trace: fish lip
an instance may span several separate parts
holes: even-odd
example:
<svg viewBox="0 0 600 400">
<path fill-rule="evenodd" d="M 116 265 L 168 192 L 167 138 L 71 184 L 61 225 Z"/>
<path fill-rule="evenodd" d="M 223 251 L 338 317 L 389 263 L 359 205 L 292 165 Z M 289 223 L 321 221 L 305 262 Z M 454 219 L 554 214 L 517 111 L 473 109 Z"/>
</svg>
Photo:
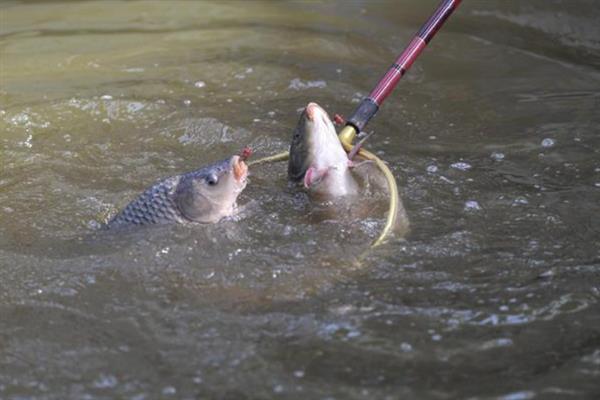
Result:
<svg viewBox="0 0 600 400">
<path fill-rule="evenodd" d="M 304 175 L 303 182 L 303 184 L 306 189 L 310 189 L 311 186 L 313 182 L 312 181 L 313 170 L 315 170 L 311 167 L 309 167 L 306 171 Z"/>
<path fill-rule="evenodd" d="M 240 156 L 236 155 L 231 157 L 230 165 L 233 172 L 234 179 L 238 182 L 241 183 L 245 182 L 248 174 L 248 167 L 246 163 L 242 160 Z"/>
</svg>

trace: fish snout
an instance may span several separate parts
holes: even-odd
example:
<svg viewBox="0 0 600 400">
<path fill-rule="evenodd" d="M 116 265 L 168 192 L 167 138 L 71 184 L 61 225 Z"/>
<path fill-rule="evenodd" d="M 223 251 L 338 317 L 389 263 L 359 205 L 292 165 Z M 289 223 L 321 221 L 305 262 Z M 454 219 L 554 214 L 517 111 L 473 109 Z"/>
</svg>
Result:
<svg viewBox="0 0 600 400">
<path fill-rule="evenodd" d="M 317 117 L 317 116 L 321 116 L 325 118 L 329 118 L 325 110 L 322 109 L 317 103 L 311 102 L 306 106 L 306 113 L 307 117 L 310 121 L 314 121 Z"/>
</svg>

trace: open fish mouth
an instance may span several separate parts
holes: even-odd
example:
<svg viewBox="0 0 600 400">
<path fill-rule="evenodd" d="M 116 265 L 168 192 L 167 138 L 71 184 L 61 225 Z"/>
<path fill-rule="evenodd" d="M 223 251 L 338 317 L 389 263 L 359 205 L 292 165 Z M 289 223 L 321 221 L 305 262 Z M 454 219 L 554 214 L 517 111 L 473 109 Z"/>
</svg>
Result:
<svg viewBox="0 0 600 400">
<path fill-rule="evenodd" d="M 233 174 L 236 181 L 241 183 L 247 178 L 248 172 L 248 167 L 246 163 L 242 160 L 240 156 L 232 156 L 232 164 Z"/>
</svg>

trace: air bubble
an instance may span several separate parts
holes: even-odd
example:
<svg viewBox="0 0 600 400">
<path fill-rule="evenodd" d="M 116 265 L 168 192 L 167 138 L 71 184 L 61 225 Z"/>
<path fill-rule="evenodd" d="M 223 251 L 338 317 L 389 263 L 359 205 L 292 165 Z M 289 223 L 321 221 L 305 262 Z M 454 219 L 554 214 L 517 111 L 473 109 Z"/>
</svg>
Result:
<svg viewBox="0 0 600 400">
<path fill-rule="evenodd" d="M 168 386 L 164 388 L 163 387 L 162 394 L 167 396 L 174 395 L 175 395 L 177 391 L 176 388 L 172 387 L 173 386 Z"/>
<path fill-rule="evenodd" d="M 546 138 L 542 140 L 541 145 L 541 146 L 546 148 L 553 147 L 555 144 L 555 140 L 554 140 L 550 138 Z"/>
<path fill-rule="evenodd" d="M 296 78 L 291 80 L 288 89 L 299 90 L 301 90 L 313 88 L 317 88 L 321 89 L 327 87 L 327 83 L 326 82 L 322 80 L 310 81 L 303 81 L 298 78 Z"/>
<path fill-rule="evenodd" d="M 107 375 L 101 374 L 93 383 L 94 387 L 101 389 L 108 388 L 112 388 L 116 386 L 118 382 L 117 378 L 111 375 Z"/>
<path fill-rule="evenodd" d="M 504 159 L 505 158 L 505 154 L 500 152 L 493 152 L 490 157 L 494 160 L 496 161 L 500 161 Z"/>
<path fill-rule="evenodd" d="M 471 165 L 465 162 L 458 162 L 451 164 L 451 168 L 457 169 L 462 171 L 466 171 L 471 169 L 472 167 Z"/>
<path fill-rule="evenodd" d="M 476 211 L 481 209 L 481 207 L 477 201 L 473 200 L 469 200 L 465 202 L 464 210 L 467 211 Z"/>
<path fill-rule="evenodd" d="M 408 343 L 405 342 L 401 343 L 400 348 L 403 352 L 409 352 L 413 350 L 413 346 Z"/>
<path fill-rule="evenodd" d="M 528 200 L 526 198 L 522 197 L 518 197 L 513 201 L 513 205 L 526 205 L 528 204 Z"/>
</svg>

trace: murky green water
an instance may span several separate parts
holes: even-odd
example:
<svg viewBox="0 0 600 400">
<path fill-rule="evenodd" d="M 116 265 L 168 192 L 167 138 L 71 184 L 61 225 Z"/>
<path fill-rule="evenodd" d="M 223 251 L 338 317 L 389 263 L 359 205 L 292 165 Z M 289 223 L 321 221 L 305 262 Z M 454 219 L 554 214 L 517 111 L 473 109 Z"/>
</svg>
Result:
<svg viewBox="0 0 600 400">
<path fill-rule="evenodd" d="M 361 270 L 351 263 L 381 228 L 385 200 L 367 218 L 324 218 L 302 192 L 286 183 L 285 164 L 254 168 L 250 185 L 240 198 L 242 214 L 215 226 L 156 228 L 117 237 L 89 237 L 103 216 L 113 213 L 158 178 L 192 169 L 250 146 L 261 156 L 285 149 L 300 107 L 315 100 L 332 112 L 349 115 L 435 6 L 435 1 L 343 2 L 60 2 L 4 1 L 0 8 L 0 399 L 300 398 L 305 399 L 454 398 L 592 398 L 600 394 L 600 17 L 596 1 L 465 1 L 369 126 L 376 132 L 368 145 L 388 162 L 398 179 L 412 229 L 406 240 L 396 239 L 371 254 Z"/>
</svg>

